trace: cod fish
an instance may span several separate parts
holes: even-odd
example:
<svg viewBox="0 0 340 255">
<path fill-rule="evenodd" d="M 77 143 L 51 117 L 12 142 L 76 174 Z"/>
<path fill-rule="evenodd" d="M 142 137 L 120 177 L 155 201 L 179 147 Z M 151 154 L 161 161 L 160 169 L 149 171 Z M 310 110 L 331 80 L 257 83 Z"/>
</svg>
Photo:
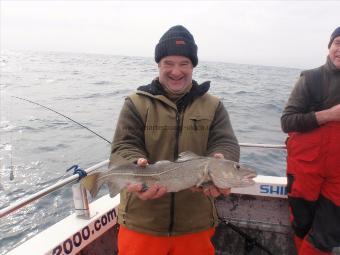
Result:
<svg viewBox="0 0 340 255">
<path fill-rule="evenodd" d="M 96 172 L 85 177 L 81 182 L 84 187 L 89 190 L 92 197 L 96 196 L 99 190 L 104 183 L 108 185 L 111 198 L 116 195 L 129 184 L 138 183 L 142 183 L 145 188 L 149 187 L 156 183 L 166 188 L 168 192 L 177 192 L 194 186 L 199 187 L 211 183 L 220 188 L 246 187 L 254 184 L 253 178 L 256 177 L 256 172 L 240 165 L 239 163 L 230 160 L 199 156 L 191 152 L 187 151 L 180 154 L 178 159 L 173 162 L 164 160 L 142 167 L 132 163 L 117 155 L 113 159 L 114 166 L 102 172 Z"/>
</svg>

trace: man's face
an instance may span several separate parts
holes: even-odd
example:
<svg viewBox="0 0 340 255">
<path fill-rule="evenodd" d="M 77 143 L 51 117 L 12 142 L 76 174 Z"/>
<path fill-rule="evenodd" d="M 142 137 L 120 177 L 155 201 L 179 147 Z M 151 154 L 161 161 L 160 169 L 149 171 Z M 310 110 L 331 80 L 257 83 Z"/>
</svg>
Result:
<svg viewBox="0 0 340 255">
<path fill-rule="evenodd" d="M 163 58 L 162 58 L 158 65 L 159 71 L 159 80 L 162 85 L 167 87 L 171 91 L 176 93 L 184 90 L 188 86 L 192 83 L 192 79 L 193 67 L 191 60 L 189 58 L 182 56 L 168 56 Z"/>
<path fill-rule="evenodd" d="M 329 56 L 334 65 L 338 68 L 336 69 L 340 69 L 340 36 L 339 36 L 335 38 L 332 43 L 329 50 Z"/>
</svg>

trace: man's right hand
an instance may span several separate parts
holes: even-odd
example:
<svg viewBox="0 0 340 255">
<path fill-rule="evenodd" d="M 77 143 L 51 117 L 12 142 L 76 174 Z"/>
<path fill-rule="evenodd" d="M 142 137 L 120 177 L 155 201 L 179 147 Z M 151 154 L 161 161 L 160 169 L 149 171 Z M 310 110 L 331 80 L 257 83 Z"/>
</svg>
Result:
<svg viewBox="0 0 340 255">
<path fill-rule="evenodd" d="M 318 124 L 321 125 L 331 121 L 340 121 L 340 104 L 338 104 L 328 109 L 321 111 L 315 113 Z"/>
<path fill-rule="evenodd" d="M 332 120 L 335 121 L 340 121 L 340 104 L 339 104 L 337 105 L 336 105 L 330 108 L 331 113 L 332 117 Z"/>
<path fill-rule="evenodd" d="M 161 186 L 157 184 L 155 184 L 152 186 L 147 188 L 147 190 L 143 190 L 146 189 L 142 183 L 134 183 L 136 184 L 131 184 L 127 186 L 127 191 L 129 192 L 133 192 L 142 200 L 147 200 L 154 199 L 158 198 L 162 196 L 167 192 L 166 188 Z M 148 165 L 148 161 L 144 158 L 139 158 L 137 161 L 137 165 L 141 167 L 145 167 Z"/>
<path fill-rule="evenodd" d="M 129 192 L 133 192 L 142 200 L 148 200 L 160 198 L 162 196 L 167 192 L 166 188 L 161 186 L 157 184 L 155 184 L 147 189 L 146 191 L 143 191 L 144 187 L 143 184 L 139 183 L 135 183 L 137 184 L 132 184 L 128 185 L 127 190 Z"/>
</svg>

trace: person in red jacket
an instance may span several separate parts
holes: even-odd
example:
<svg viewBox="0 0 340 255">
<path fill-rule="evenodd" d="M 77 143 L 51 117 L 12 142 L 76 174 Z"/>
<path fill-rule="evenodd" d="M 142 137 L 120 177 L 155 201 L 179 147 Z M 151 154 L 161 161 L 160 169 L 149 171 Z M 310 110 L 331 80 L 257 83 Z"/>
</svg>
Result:
<svg viewBox="0 0 340 255">
<path fill-rule="evenodd" d="M 318 68 L 302 72 L 290 96 L 281 118 L 282 131 L 289 133 L 287 144 L 287 163 L 288 197 L 292 226 L 295 234 L 294 239 L 296 246 L 299 255 L 319 255 L 332 254 L 332 248 L 340 246 L 340 26 L 332 34 L 328 45 L 329 53 L 326 64 Z"/>
</svg>

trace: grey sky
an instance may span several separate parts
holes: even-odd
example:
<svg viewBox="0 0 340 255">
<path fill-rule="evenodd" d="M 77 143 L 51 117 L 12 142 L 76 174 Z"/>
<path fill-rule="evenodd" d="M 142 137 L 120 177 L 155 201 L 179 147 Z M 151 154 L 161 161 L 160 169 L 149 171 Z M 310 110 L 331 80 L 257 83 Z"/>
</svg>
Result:
<svg viewBox="0 0 340 255">
<path fill-rule="evenodd" d="M 327 46 L 330 35 L 335 28 L 340 25 L 340 1 L 168 1 L 10 1 L 1 0 L 0 4 L 1 16 L 1 37 L 0 42 L 1 50 L 14 49 L 81 52 L 153 57 L 155 46 L 161 35 L 171 26 L 181 24 L 188 28 L 194 36 L 199 49 L 199 59 L 237 63 L 309 68 L 318 66 L 324 63 L 328 51 Z"/>
</svg>

